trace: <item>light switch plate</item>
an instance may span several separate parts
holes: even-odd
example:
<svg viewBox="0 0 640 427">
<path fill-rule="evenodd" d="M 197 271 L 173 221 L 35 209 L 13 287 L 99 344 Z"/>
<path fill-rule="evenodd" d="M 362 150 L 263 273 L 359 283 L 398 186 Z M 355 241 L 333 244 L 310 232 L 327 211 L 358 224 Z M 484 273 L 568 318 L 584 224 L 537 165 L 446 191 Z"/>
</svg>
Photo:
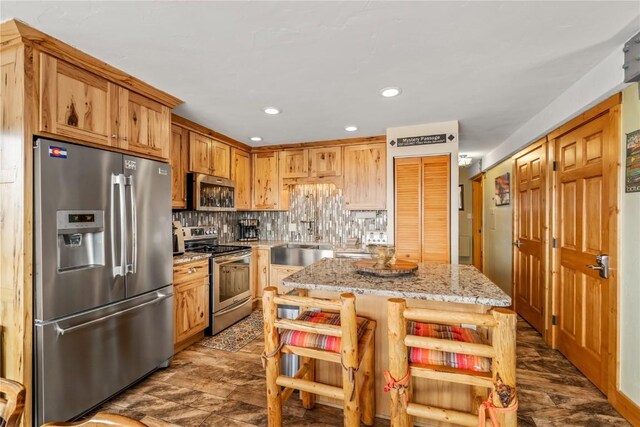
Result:
<svg viewBox="0 0 640 427">
<path fill-rule="evenodd" d="M 266 226 L 267 231 L 271 231 L 271 223 L 267 223 Z"/>
<path fill-rule="evenodd" d="M 223 232 L 226 233 L 227 233 L 228 228 L 227 224 L 223 224 Z"/>
</svg>

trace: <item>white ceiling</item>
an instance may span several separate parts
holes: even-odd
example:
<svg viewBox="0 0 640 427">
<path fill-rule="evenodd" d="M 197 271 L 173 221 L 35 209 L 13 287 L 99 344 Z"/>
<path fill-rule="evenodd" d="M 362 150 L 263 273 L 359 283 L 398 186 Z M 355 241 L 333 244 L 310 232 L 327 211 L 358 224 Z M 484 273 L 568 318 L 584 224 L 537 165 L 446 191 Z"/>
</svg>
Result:
<svg viewBox="0 0 640 427">
<path fill-rule="evenodd" d="M 640 2 L 279 2 L 22 2 L 2 1 L 0 16 L 3 21 L 15 17 L 186 101 L 176 113 L 251 145 L 249 136 L 261 136 L 265 145 L 382 134 L 390 127 L 459 119 L 461 151 L 483 156 L 636 32 L 640 26 Z M 379 90 L 385 86 L 401 86 L 404 94 L 391 100 L 380 97 Z M 261 109 L 271 104 L 284 110 L 280 116 L 266 116 Z M 346 133 L 343 127 L 351 123 L 360 127 L 356 133 Z"/>
</svg>

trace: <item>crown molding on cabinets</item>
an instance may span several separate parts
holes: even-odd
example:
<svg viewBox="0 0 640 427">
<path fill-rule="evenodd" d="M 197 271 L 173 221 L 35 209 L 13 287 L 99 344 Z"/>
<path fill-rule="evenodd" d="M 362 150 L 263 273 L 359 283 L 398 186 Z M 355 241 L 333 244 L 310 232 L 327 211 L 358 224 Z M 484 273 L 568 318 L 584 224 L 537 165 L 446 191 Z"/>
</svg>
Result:
<svg viewBox="0 0 640 427">
<path fill-rule="evenodd" d="M 252 152 L 252 147 L 228 136 L 211 129 L 185 118 L 172 113 L 171 119 L 172 123 L 187 129 L 190 131 L 202 134 L 206 136 L 247 152 Z"/>
<path fill-rule="evenodd" d="M 375 143 L 386 143 L 386 135 L 374 135 L 376 136 L 361 137 L 329 140 L 306 142 L 290 144 L 270 145 L 268 146 L 252 147 L 252 152 L 256 153 L 261 152 L 276 151 L 292 149 L 309 148 L 319 147 L 336 146 L 357 145 Z"/>
<path fill-rule="evenodd" d="M 183 101 L 142 81 L 106 63 L 87 54 L 16 19 L 12 19 L 0 25 L 0 44 L 2 48 L 22 43 L 29 45 L 41 51 L 87 70 L 110 81 L 128 89 L 150 98 L 170 108 L 174 108 Z"/>
</svg>

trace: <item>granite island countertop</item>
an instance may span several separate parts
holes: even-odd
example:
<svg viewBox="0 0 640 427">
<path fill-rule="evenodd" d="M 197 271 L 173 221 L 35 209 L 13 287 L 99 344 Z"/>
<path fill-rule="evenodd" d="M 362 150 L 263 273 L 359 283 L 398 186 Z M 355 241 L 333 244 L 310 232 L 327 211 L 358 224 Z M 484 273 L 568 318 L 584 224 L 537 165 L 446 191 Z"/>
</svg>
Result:
<svg viewBox="0 0 640 427">
<path fill-rule="evenodd" d="M 396 277 L 380 277 L 357 273 L 354 264 L 355 260 L 340 258 L 325 258 L 285 278 L 282 283 L 285 287 L 304 289 L 376 295 L 389 297 L 505 307 L 511 306 L 511 298 L 486 276 L 470 265 L 434 264 L 420 264 L 417 273 Z"/>
</svg>

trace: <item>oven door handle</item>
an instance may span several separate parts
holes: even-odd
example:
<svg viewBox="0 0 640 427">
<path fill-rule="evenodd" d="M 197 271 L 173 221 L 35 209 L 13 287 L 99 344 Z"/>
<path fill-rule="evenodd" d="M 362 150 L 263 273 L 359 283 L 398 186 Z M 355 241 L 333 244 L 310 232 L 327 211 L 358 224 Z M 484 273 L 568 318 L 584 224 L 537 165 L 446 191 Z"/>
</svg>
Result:
<svg viewBox="0 0 640 427">
<path fill-rule="evenodd" d="M 218 264 L 224 264 L 237 261 L 242 259 L 249 258 L 251 257 L 251 253 L 246 253 L 248 254 L 238 255 L 232 255 L 214 258 L 215 263 Z"/>
<path fill-rule="evenodd" d="M 226 314 L 237 310 L 241 308 L 249 302 L 251 301 L 251 296 L 249 296 L 244 299 L 239 301 L 233 305 L 229 307 L 219 311 L 214 312 L 214 316 L 217 316 Z"/>
</svg>

